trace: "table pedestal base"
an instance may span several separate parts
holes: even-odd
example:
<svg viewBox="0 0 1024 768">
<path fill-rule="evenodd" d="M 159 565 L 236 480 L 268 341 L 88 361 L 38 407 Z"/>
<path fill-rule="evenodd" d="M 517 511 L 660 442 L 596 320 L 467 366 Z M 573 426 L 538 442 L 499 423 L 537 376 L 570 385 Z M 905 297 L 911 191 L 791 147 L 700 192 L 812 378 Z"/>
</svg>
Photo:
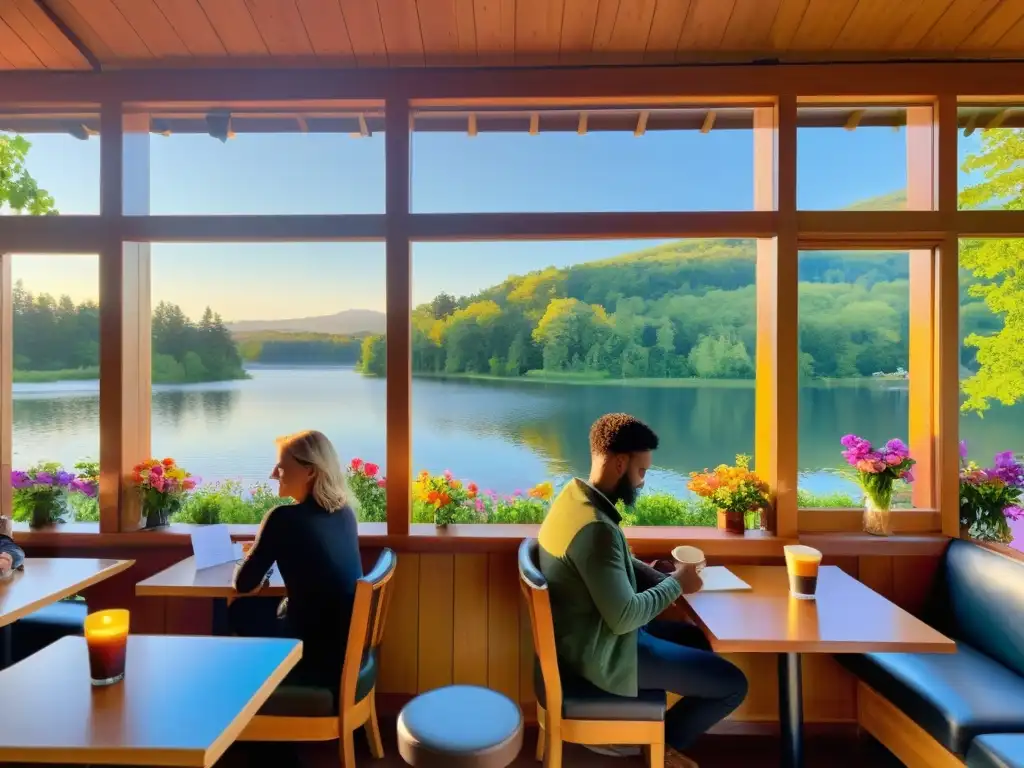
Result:
<svg viewBox="0 0 1024 768">
<path fill-rule="evenodd" d="M 801 657 L 799 653 L 781 653 L 778 660 L 779 711 L 781 734 L 782 768 L 803 768 L 803 729 Z"/>
</svg>

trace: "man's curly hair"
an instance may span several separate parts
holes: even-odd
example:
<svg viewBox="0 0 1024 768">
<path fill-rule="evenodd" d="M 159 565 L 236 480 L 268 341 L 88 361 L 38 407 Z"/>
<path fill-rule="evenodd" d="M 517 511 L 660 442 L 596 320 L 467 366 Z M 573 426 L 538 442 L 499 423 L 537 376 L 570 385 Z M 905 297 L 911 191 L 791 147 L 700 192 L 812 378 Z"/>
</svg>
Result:
<svg viewBox="0 0 1024 768">
<path fill-rule="evenodd" d="M 655 432 L 646 424 L 633 416 L 623 413 L 611 413 L 600 417 L 590 428 L 590 448 L 593 455 L 608 455 L 650 451 L 658 448 L 659 440 Z"/>
</svg>

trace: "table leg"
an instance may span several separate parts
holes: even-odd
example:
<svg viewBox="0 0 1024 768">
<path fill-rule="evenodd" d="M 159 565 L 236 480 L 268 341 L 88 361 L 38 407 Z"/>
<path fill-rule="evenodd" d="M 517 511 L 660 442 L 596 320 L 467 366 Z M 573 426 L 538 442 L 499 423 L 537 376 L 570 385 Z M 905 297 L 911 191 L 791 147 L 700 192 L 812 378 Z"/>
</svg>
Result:
<svg viewBox="0 0 1024 768">
<path fill-rule="evenodd" d="M 781 653 L 778 660 L 779 708 L 781 734 L 782 768 L 802 768 L 804 764 L 803 755 L 803 723 L 801 657 L 799 653 Z"/>
</svg>

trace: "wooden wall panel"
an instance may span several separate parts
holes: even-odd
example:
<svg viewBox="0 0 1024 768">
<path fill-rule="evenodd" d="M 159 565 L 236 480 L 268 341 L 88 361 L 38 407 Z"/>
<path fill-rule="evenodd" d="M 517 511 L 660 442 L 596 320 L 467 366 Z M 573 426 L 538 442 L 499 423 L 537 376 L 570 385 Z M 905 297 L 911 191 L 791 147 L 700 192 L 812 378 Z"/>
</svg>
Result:
<svg viewBox="0 0 1024 768">
<path fill-rule="evenodd" d="M 394 578 L 395 584 L 388 615 L 387 625 L 381 650 L 381 669 L 378 690 L 383 693 L 415 693 L 418 689 L 419 575 L 420 555 L 412 553 L 399 553 L 397 569 Z"/>
<path fill-rule="evenodd" d="M 488 588 L 489 579 L 488 556 L 484 554 L 455 555 L 454 572 L 454 648 L 453 681 L 458 684 L 468 684 L 486 686 L 488 667 Z"/>
<path fill-rule="evenodd" d="M 454 625 L 454 555 L 448 554 L 420 554 L 418 625 L 418 691 L 422 692 L 449 685 L 453 682 Z"/>
<path fill-rule="evenodd" d="M 493 554 L 488 556 L 488 687 L 506 694 L 515 701 L 519 700 L 520 639 L 519 618 L 520 589 L 518 583 L 517 559 L 515 555 Z"/>
</svg>

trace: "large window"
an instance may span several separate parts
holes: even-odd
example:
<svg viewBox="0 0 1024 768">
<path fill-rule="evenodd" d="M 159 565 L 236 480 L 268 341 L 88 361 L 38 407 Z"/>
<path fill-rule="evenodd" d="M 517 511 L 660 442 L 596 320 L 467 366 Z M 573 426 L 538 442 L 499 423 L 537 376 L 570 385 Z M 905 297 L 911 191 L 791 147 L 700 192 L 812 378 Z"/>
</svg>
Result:
<svg viewBox="0 0 1024 768">
<path fill-rule="evenodd" d="M 850 507 L 860 505 L 862 495 L 842 455 L 841 437 L 853 433 L 879 447 L 892 439 L 908 440 L 909 330 L 908 253 L 889 252 L 804 252 L 800 253 L 799 270 L 800 394 L 798 503 L 804 507 Z M 909 488 L 897 486 L 897 502 L 910 503 Z"/>
<path fill-rule="evenodd" d="M 40 472 L 55 478 L 62 473 L 79 475 L 91 482 L 97 474 L 99 454 L 99 359 L 98 258 L 94 255 L 63 256 L 15 254 L 6 258 L 12 259 L 13 341 L 13 470 L 35 476 Z M 93 493 L 83 485 L 73 487 L 64 519 L 98 520 L 98 509 Z M 28 522 L 32 513 L 29 493 L 19 494 L 21 481 L 15 480 L 14 519 Z"/>
<path fill-rule="evenodd" d="M 423 213 L 611 211 L 746 210 L 753 209 L 753 109 L 688 108 L 684 109 L 548 110 L 507 112 L 423 111 L 416 113 L 412 144 L 412 210 Z"/>
<path fill-rule="evenodd" d="M 382 114 L 380 108 L 310 107 L 304 110 L 299 103 L 281 109 L 268 105 L 257 110 L 228 105 L 196 111 L 143 113 L 131 116 L 135 129 L 150 129 L 151 207 L 152 214 L 289 214 L 382 213 L 384 208 L 384 143 Z"/>
<path fill-rule="evenodd" d="M 278 243 L 270 244 L 155 244 L 152 261 L 152 447 L 155 458 L 169 456 L 202 480 L 178 517 L 183 522 L 257 523 L 276 500 L 277 486 L 268 479 L 276 459 L 275 438 L 306 429 L 320 430 L 331 439 L 349 473 L 363 520 L 383 520 L 386 438 L 384 358 L 385 293 L 384 256 L 382 244 Z"/>
<path fill-rule="evenodd" d="M 797 197 L 798 208 L 806 210 L 902 210 L 907 208 L 907 108 L 890 106 L 851 106 L 801 108 L 798 112 Z"/>
<path fill-rule="evenodd" d="M 416 244 L 413 262 L 414 469 L 436 479 L 448 473 L 465 488 L 473 487 L 472 498 L 456 497 L 455 519 L 468 522 L 539 522 L 548 500 L 570 477 L 589 473 L 588 429 L 604 413 L 626 411 L 648 422 L 662 438 L 644 492 L 625 520 L 636 525 L 715 525 L 715 514 L 688 491 L 688 474 L 753 452 L 755 343 L 754 240 L 693 240 L 681 241 L 495 242 Z M 414 499 L 414 521 L 428 521 L 434 513 L 424 498 Z"/>
</svg>

